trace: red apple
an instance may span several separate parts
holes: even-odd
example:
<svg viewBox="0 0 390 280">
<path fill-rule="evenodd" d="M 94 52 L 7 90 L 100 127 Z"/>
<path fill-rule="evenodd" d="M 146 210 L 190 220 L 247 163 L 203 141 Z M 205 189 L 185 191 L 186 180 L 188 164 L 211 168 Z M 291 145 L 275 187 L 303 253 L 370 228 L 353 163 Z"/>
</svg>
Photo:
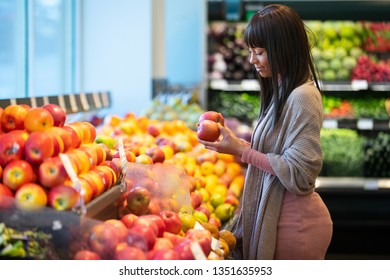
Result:
<svg viewBox="0 0 390 280">
<path fill-rule="evenodd" d="M 0 209 L 3 209 L 11 207 L 13 204 L 14 198 L 14 194 L 11 190 L 10 188 L 9 188 L 5 185 L 0 183 Z"/>
<path fill-rule="evenodd" d="M 52 138 L 46 133 L 42 131 L 35 131 L 30 134 L 25 143 L 24 149 L 25 159 L 29 162 L 33 164 L 38 164 L 42 163 L 45 159 L 49 158 L 53 155 L 54 151 L 54 144 Z"/>
<path fill-rule="evenodd" d="M 194 209 L 200 206 L 203 200 L 203 199 L 202 195 L 198 192 L 194 192 L 190 193 L 190 198 L 191 204 Z"/>
<path fill-rule="evenodd" d="M 108 146 L 107 144 L 103 143 L 98 143 L 97 145 L 102 148 L 105 151 L 106 157 L 105 161 L 106 160 L 110 161 L 113 157 L 113 154 L 111 150 Z"/>
<path fill-rule="evenodd" d="M 73 127 L 80 133 L 81 144 L 89 143 L 93 143 L 95 139 L 97 134 L 96 129 L 91 123 L 87 122 L 83 122 L 79 121 L 81 122 L 75 122 L 67 125 Z"/>
<path fill-rule="evenodd" d="M 104 190 L 106 190 L 110 189 L 113 185 L 113 175 L 111 171 L 109 170 L 107 166 L 96 166 L 96 167 L 90 170 L 89 173 L 95 173 L 100 177 L 103 184 Z"/>
<path fill-rule="evenodd" d="M 77 251 L 73 258 L 73 260 L 101 260 L 101 256 L 98 254 L 92 251 L 84 249 L 84 250 Z"/>
<path fill-rule="evenodd" d="M 55 104 L 47 104 L 41 107 L 45 109 L 48 111 L 49 111 L 53 118 L 54 122 L 54 126 L 58 127 L 62 127 L 65 124 L 66 120 L 66 114 L 65 112 L 59 105 Z"/>
<path fill-rule="evenodd" d="M 57 185 L 49 190 L 48 197 L 48 205 L 53 208 L 59 211 L 69 210 L 76 206 L 79 198 L 79 192 L 74 188 L 70 186 L 64 185 Z"/>
<path fill-rule="evenodd" d="M 138 224 L 140 225 L 134 225 L 129 229 L 129 233 L 138 234 L 146 238 L 147 244 L 147 250 L 151 250 L 153 247 L 156 241 L 157 235 L 156 237 L 155 231 L 153 227 L 148 227 Z M 129 242 L 129 236 L 128 238 L 128 244 Z M 136 223 L 139 219 L 134 222 Z"/>
<path fill-rule="evenodd" d="M 113 219 L 107 219 L 109 220 L 105 220 L 104 223 L 107 223 L 112 225 L 117 229 L 117 233 L 120 241 L 125 241 L 127 236 L 128 230 L 126 226 L 121 220 Z"/>
<path fill-rule="evenodd" d="M 205 214 L 207 218 L 207 221 L 210 217 L 210 213 L 211 214 L 209 209 L 205 206 L 202 206 L 202 203 L 200 206 L 195 209 L 195 211 L 201 212 Z"/>
<path fill-rule="evenodd" d="M 202 120 L 198 125 L 197 132 L 197 136 L 199 139 L 207 141 L 212 142 L 216 141 L 219 137 L 220 136 L 220 132 L 217 123 L 213 121 L 207 120 Z"/>
<path fill-rule="evenodd" d="M 89 144 L 83 144 L 77 149 L 79 150 L 86 154 L 88 156 L 90 163 L 90 169 L 98 165 L 98 155 L 96 149 L 93 147 L 91 143 L 87 143 Z"/>
<path fill-rule="evenodd" d="M 167 238 L 161 237 L 159 237 L 157 238 L 152 250 L 159 251 L 157 250 L 169 249 L 173 249 L 174 246 L 171 240 Z"/>
<path fill-rule="evenodd" d="M 151 251 L 150 256 L 148 259 L 153 260 L 180 260 L 180 256 L 178 252 L 172 249 L 163 249 L 159 250 L 155 250 Z"/>
<path fill-rule="evenodd" d="M 116 178 L 114 179 L 118 180 L 121 177 L 122 173 L 122 169 L 120 164 L 120 160 L 119 159 L 119 164 L 114 161 L 113 162 L 114 158 L 113 160 L 109 161 L 109 160 L 104 161 L 101 165 L 102 166 L 107 166 L 114 171 Z"/>
<path fill-rule="evenodd" d="M 139 186 L 137 186 L 132 189 L 129 192 L 127 199 L 127 207 L 136 214 L 144 213 L 146 210 L 150 202 L 151 198 L 151 193 L 146 188 Z"/>
<path fill-rule="evenodd" d="M 47 195 L 44 189 L 40 185 L 33 183 L 26 183 L 18 188 L 16 191 L 15 196 L 15 200 L 18 207 L 25 210 L 36 210 L 45 207 L 47 204 Z"/>
<path fill-rule="evenodd" d="M 7 132 L 14 130 L 23 130 L 24 128 L 24 121 L 27 114 L 27 109 L 20 105 L 9 105 L 4 109 L 2 113 L 0 123 L 1 121 L 1 127 L 2 131 Z"/>
<path fill-rule="evenodd" d="M 130 246 L 127 243 L 123 242 L 121 243 L 120 243 L 116 246 L 113 259 L 116 260 L 147 260 L 145 252 L 136 247 Z"/>
<path fill-rule="evenodd" d="M 218 112 L 214 111 L 207 111 L 203 113 L 202 113 L 200 117 L 199 118 L 198 123 L 202 122 L 204 120 L 208 120 L 218 123 L 220 123 L 223 127 L 224 123 L 224 118 L 222 114 Z"/>
<path fill-rule="evenodd" d="M 198 242 L 203 251 L 206 257 L 207 256 L 208 256 L 211 251 L 211 247 L 212 235 L 210 231 L 201 229 L 188 229 L 186 232 L 185 237 L 191 240 Z"/>
<path fill-rule="evenodd" d="M 182 223 L 182 222 L 178 214 L 179 213 L 174 212 L 170 210 L 164 210 L 160 212 L 160 215 L 164 222 L 165 226 L 165 231 L 175 234 L 177 234 L 181 231 Z"/>
<path fill-rule="evenodd" d="M 92 227 L 88 242 L 92 250 L 100 255 L 105 259 L 110 259 L 112 257 L 117 245 L 120 243 L 120 238 L 117 232 L 117 230 L 113 225 L 105 223 L 100 223 Z"/>
<path fill-rule="evenodd" d="M 161 148 L 157 147 L 151 147 L 146 150 L 146 155 L 149 155 L 152 159 L 154 164 L 155 163 L 160 162 L 164 162 L 165 158 L 165 154 Z"/>
<path fill-rule="evenodd" d="M 49 135 L 51 137 L 53 144 L 53 152 L 52 156 L 56 156 L 60 153 L 63 153 L 65 150 L 65 146 L 63 140 L 60 135 L 57 134 L 52 131 L 45 130 L 45 133 Z"/>
<path fill-rule="evenodd" d="M 162 210 L 160 200 L 159 198 L 152 196 L 149 204 L 145 212 L 148 214 L 159 215 L 159 214 L 161 211 Z"/>
<path fill-rule="evenodd" d="M 179 253 L 179 259 L 182 260 L 193 260 L 195 259 L 193 254 L 191 250 L 191 243 L 194 241 L 184 238 L 183 240 L 174 246 L 174 250 Z"/>
<path fill-rule="evenodd" d="M 3 171 L 3 183 L 7 186 L 12 190 L 16 190 L 21 186 L 25 184 L 33 182 L 34 178 L 34 172 L 32 166 L 27 161 L 23 160 L 16 160 L 9 162 L 5 167 Z"/>
<path fill-rule="evenodd" d="M 40 183 L 42 185 L 49 188 L 55 186 L 62 184 L 68 176 L 67 172 L 60 158 L 58 157 L 54 157 L 47 159 L 39 165 L 38 174 L 38 180 Z"/>
<path fill-rule="evenodd" d="M 157 231 L 157 237 L 162 237 L 164 232 L 166 228 L 165 223 L 161 216 L 157 214 L 149 214 L 141 216 L 141 219 L 147 219 L 151 220 L 154 224 L 156 224 L 158 230 Z"/>
<path fill-rule="evenodd" d="M 124 150 L 125 156 L 127 161 L 130 162 L 135 162 L 136 157 L 134 153 L 132 151 L 128 150 Z M 120 158 L 120 153 L 121 152 L 117 151 L 112 155 L 112 158 Z"/>
<path fill-rule="evenodd" d="M 225 203 L 228 203 L 234 206 L 238 206 L 239 202 L 239 200 L 236 195 L 232 194 L 227 194 L 225 198 Z"/>
<path fill-rule="evenodd" d="M 95 151 L 97 156 L 97 160 L 96 165 L 98 166 L 107 159 L 106 152 L 106 150 L 102 147 L 104 146 L 95 143 L 91 143 L 89 144 L 84 144 L 88 146 L 91 146 Z"/>
<path fill-rule="evenodd" d="M 165 231 L 163 234 L 163 238 L 169 239 L 172 243 L 174 246 L 178 244 L 184 239 L 186 239 L 182 236 L 177 234 L 175 234 Z"/>
<path fill-rule="evenodd" d="M 36 131 L 42 131 L 48 128 L 53 127 L 54 123 L 53 117 L 49 111 L 41 107 L 37 107 L 35 108 L 31 108 L 27 113 L 24 120 L 24 127 L 27 131 L 31 132 Z"/>
<path fill-rule="evenodd" d="M 20 130 L 15 130 L 4 134 L 0 135 L 0 165 L 4 167 L 8 163 L 13 160 L 23 159 L 24 155 L 24 148 L 25 142 L 28 136 L 27 132 Z"/>
<path fill-rule="evenodd" d="M 131 228 L 135 220 L 136 220 L 140 217 L 134 214 L 130 213 L 125 215 L 120 219 L 123 224 L 128 228 Z"/>
<path fill-rule="evenodd" d="M 162 226 L 156 222 L 156 220 L 151 217 L 150 216 L 145 218 L 147 215 L 143 215 L 141 216 L 133 222 L 132 228 L 135 227 L 139 226 L 148 229 L 153 232 L 156 237 L 158 236 L 159 232 L 159 226 Z"/>
<path fill-rule="evenodd" d="M 148 133 L 154 137 L 158 137 L 156 136 L 160 135 L 160 129 L 154 124 L 148 124 L 146 128 Z"/>
<path fill-rule="evenodd" d="M 146 252 L 149 250 L 149 246 L 148 242 L 154 243 L 153 242 L 153 233 L 152 235 L 148 237 L 144 235 L 143 236 L 143 232 L 138 232 L 134 230 L 129 230 L 126 239 L 126 241 L 129 246 L 135 247 L 145 252 Z"/>
<path fill-rule="evenodd" d="M 79 147 L 81 143 L 81 138 L 80 134 L 81 132 L 78 133 L 74 127 L 70 126 L 69 126 L 65 124 L 62 128 L 63 128 L 63 130 L 67 132 L 70 136 L 72 140 L 72 142 L 71 140 L 72 145 L 68 150 Z"/>
</svg>

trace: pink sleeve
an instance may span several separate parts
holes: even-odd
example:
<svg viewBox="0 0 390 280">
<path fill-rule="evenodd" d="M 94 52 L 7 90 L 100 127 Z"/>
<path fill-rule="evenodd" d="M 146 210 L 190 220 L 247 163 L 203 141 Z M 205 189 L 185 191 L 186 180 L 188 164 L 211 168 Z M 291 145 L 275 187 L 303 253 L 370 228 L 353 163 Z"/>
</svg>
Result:
<svg viewBox="0 0 390 280">
<path fill-rule="evenodd" d="M 269 162 L 266 154 L 260 152 L 253 149 L 249 147 L 245 147 L 242 154 L 241 159 L 244 162 L 252 165 L 269 173 L 275 175 L 275 173 L 272 167 Z"/>
</svg>

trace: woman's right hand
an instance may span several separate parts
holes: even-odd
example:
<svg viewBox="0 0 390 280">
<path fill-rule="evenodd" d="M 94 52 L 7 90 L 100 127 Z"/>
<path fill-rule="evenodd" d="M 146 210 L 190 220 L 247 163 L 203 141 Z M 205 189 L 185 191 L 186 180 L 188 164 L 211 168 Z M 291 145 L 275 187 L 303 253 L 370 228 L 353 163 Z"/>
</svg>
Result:
<svg viewBox="0 0 390 280">
<path fill-rule="evenodd" d="M 250 145 L 249 143 L 244 140 L 237 137 L 233 132 L 233 131 L 226 126 L 222 126 L 221 124 L 218 124 L 220 135 L 219 139 L 214 142 L 205 141 L 198 138 L 198 141 L 205 146 L 205 148 L 216 151 L 220 153 L 230 154 L 241 158 L 244 148 Z"/>
</svg>

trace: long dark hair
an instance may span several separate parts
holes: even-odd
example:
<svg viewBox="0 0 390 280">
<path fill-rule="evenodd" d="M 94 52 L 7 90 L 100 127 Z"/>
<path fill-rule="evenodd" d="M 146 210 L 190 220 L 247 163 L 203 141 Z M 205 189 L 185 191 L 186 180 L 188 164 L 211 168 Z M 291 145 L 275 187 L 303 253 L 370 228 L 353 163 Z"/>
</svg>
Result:
<svg viewBox="0 0 390 280">
<path fill-rule="evenodd" d="M 274 104 L 273 125 L 275 126 L 279 119 L 284 106 L 290 93 L 297 87 L 303 84 L 310 78 L 314 80 L 318 89 L 320 89 L 315 68 L 311 54 L 311 48 L 306 31 L 305 25 L 296 11 L 287 6 L 276 4 L 272 4 L 267 6 L 262 10 L 253 15 L 248 24 L 245 30 L 244 39 L 248 47 L 255 48 L 264 48 L 267 53 L 271 74 L 271 78 L 264 78 L 259 75 L 261 104 L 260 109 L 260 116 L 264 113 L 272 101 Z M 281 82 L 277 81 L 280 74 Z"/>
</svg>

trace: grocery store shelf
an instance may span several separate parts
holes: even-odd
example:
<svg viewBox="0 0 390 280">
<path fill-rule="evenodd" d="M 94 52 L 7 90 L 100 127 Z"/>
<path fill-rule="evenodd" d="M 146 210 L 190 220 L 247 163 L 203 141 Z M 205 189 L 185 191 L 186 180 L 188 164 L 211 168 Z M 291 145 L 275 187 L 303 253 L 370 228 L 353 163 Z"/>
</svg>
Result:
<svg viewBox="0 0 390 280">
<path fill-rule="evenodd" d="M 113 187 L 107 191 L 103 193 L 91 201 L 86 205 L 86 217 L 95 219 L 100 220 L 105 220 L 117 217 L 117 211 L 115 202 L 119 197 L 121 193 L 120 185 L 118 184 Z"/>
<path fill-rule="evenodd" d="M 357 130 L 374 130 L 383 131 L 390 130 L 390 120 L 383 120 L 367 118 L 363 118 L 359 119 L 325 119 L 323 122 L 323 128 L 341 128 Z"/>
<path fill-rule="evenodd" d="M 366 190 L 373 190 L 386 189 L 390 192 L 390 179 L 369 178 L 359 177 L 319 177 L 316 182 L 316 189 L 331 188 L 356 188 Z"/>
</svg>

